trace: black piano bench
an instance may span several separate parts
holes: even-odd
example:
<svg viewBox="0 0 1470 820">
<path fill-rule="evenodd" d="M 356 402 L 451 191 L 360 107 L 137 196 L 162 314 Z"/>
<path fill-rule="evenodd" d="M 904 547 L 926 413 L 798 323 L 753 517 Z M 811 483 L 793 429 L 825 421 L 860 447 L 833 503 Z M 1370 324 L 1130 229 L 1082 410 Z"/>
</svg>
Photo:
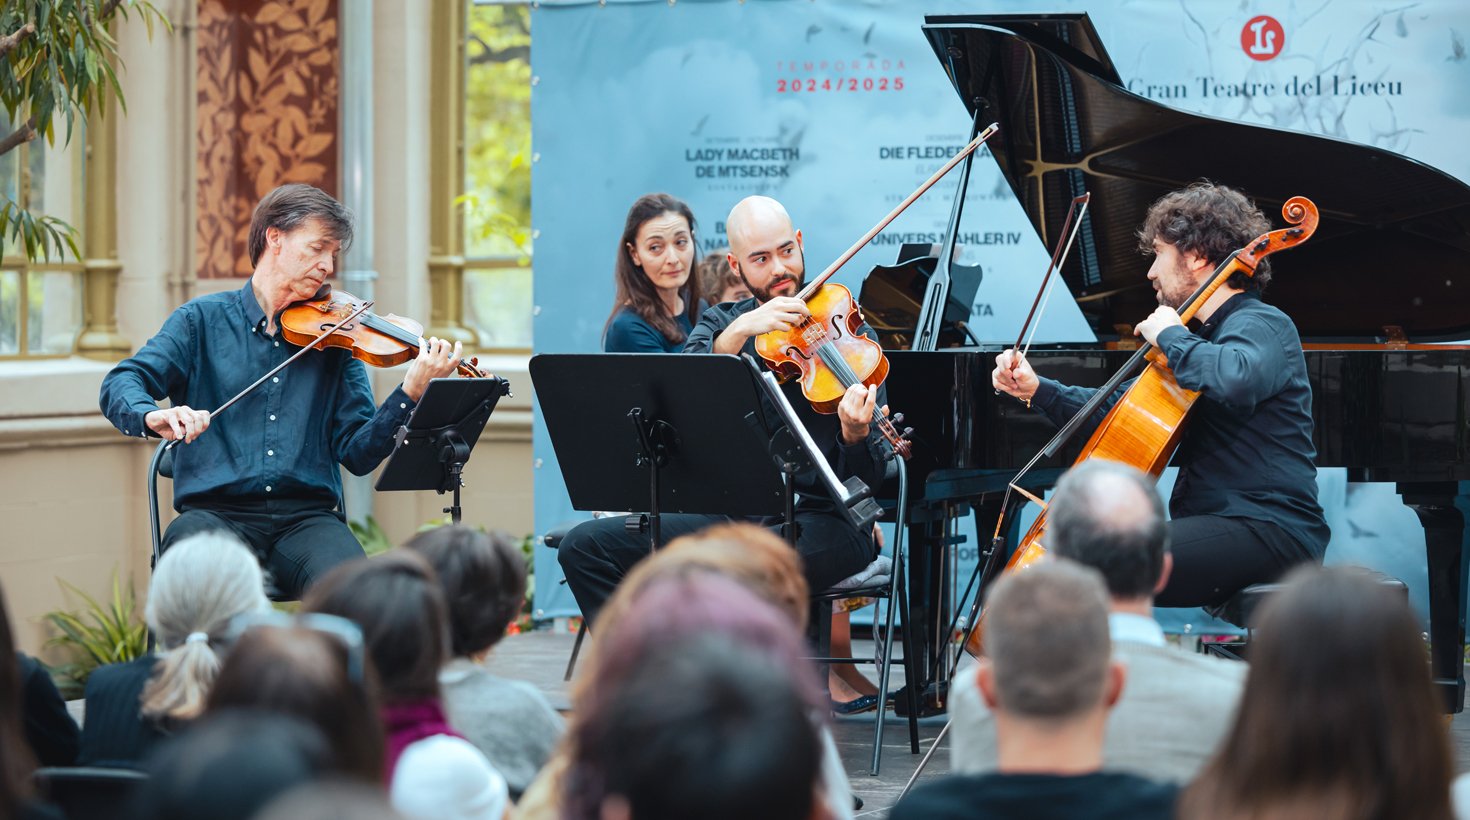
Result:
<svg viewBox="0 0 1470 820">
<path fill-rule="evenodd" d="M 1268 598 L 1284 586 L 1279 583 L 1263 583 L 1246 587 L 1219 605 L 1204 607 L 1205 611 L 1219 619 L 1246 629 L 1246 634 L 1230 641 L 1203 644 L 1202 652 L 1233 660 L 1247 660 L 1247 652 L 1258 608 Z M 1382 584 L 1398 591 L 1407 599 L 1408 587 L 1403 581 L 1373 570 L 1372 574 Z"/>
</svg>

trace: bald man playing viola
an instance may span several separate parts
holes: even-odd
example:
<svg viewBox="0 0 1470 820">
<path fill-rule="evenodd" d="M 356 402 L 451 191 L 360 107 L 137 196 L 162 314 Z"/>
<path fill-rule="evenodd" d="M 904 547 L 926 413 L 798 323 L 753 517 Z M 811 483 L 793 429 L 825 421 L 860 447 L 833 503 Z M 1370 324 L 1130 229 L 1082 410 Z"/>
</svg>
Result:
<svg viewBox="0 0 1470 820">
<path fill-rule="evenodd" d="M 811 315 L 804 301 L 796 297 L 806 279 L 802 238 L 783 206 L 774 199 L 754 195 L 739 202 L 726 218 L 730 263 L 754 296 L 707 309 L 686 341 L 684 353 L 755 354 L 754 337 L 770 331 L 788 329 Z M 830 498 L 812 470 L 796 477 L 798 545 L 810 589 L 820 592 L 863 569 L 875 558 L 877 548 L 870 531 L 858 532 Z M 836 415 L 815 413 L 795 383 L 781 388 L 840 480 L 855 476 L 875 488 L 885 473 L 887 450 L 871 421 L 876 407 L 883 405 L 883 389 L 854 385 L 841 400 Z M 591 520 L 572 529 L 559 544 L 558 559 L 583 615 L 591 624 L 621 579 L 648 553 L 647 537 L 626 531 L 622 517 Z M 731 518 L 718 515 L 662 514 L 661 527 L 663 543 Z M 728 446 L 732 449 L 749 447 L 749 434 L 731 430 Z M 874 332 L 864 323 L 862 333 L 876 340 Z"/>
</svg>

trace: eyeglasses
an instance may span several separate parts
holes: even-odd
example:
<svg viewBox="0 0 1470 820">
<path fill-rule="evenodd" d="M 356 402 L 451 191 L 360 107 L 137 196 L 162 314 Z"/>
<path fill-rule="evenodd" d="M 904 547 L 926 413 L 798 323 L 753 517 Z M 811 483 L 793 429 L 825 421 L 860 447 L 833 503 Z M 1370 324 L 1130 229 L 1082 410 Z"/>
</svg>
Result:
<svg viewBox="0 0 1470 820">
<path fill-rule="evenodd" d="M 258 612 L 244 613 L 231 620 L 227 641 L 232 644 L 251 629 L 256 627 L 303 628 L 329 636 L 341 641 L 347 651 L 347 676 L 355 686 L 361 687 L 364 683 L 364 640 L 360 627 L 349 619 L 325 613 L 298 613 L 294 615 L 274 610 L 267 610 Z"/>
</svg>

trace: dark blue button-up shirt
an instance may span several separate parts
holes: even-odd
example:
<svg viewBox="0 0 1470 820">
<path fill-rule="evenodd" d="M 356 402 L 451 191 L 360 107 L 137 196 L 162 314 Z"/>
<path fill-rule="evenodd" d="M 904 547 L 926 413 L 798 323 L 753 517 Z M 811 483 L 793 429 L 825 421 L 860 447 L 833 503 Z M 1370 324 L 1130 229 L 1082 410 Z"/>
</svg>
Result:
<svg viewBox="0 0 1470 820">
<path fill-rule="evenodd" d="M 369 473 L 392 451 L 396 427 L 404 423 L 414 404 L 399 387 L 376 409 L 365 366 L 340 348 L 308 353 L 214 419 L 199 439 L 174 447 L 174 508 L 223 502 L 228 504 L 293 500 L 321 501 L 326 508 L 340 503 L 342 491 L 338 463 L 359 476 Z M 151 435 L 143 420 L 166 395 L 174 405 L 212 411 L 300 349 L 266 331 L 266 319 L 248 280 L 240 290 L 199 297 L 176 309 L 159 332 L 133 356 L 118 364 L 101 383 L 101 412 L 127 435 Z"/>
</svg>

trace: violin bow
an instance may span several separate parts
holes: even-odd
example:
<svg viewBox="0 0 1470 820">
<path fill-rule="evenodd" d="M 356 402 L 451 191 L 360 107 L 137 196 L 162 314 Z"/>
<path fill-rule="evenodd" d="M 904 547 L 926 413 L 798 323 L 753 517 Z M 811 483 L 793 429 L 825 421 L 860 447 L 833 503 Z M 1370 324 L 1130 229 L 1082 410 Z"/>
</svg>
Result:
<svg viewBox="0 0 1470 820">
<path fill-rule="evenodd" d="M 1039 322 L 1039 318 L 1046 310 L 1053 282 L 1052 276 L 1065 262 L 1079 232 L 1090 203 L 1090 191 L 1072 199 L 1065 222 L 1059 235 L 1049 265 L 1035 299 L 1018 335 L 1014 350 L 1013 367 L 1028 355 Z M 1039 452 L 1015 477 L 1008 485 L 998 515 L 992 543 L 998 543 L 1012 492 L 1018 491 L 1045 509 L 1045 503 L 1016 484 L 1034 465 L 1040 458 Z M 1032 403 L 1027 398 L 1025 406 L 1030 407 Z"/>
<path fill-rule="evenodd" d="M 1012 349 L 1018 352 L 1014 359 L 1012 368 L 1028 355 L 1041 315 L 1045 314 L 1052 288 L 1052 276 L 1066 261 L 1089 207 L 1091 194 L 1088 192 L 1072 199 L 1069 209 L 1040 288 L 1020 331 L 1016 342 Z M 1030 399 L 1024 401 L 1030 408 Z M 997 388 L 996 395 L 1001 394 Z"/>
<path fill-rule="evenodd" d="M 998 124 L 992 123 L 963 148 L 834 261 L 815 279 L 804 287 L 796 296 L 804 301 L 807 300 L 854 256 L 925 192 L 962 161 L 966 157 L 977 149 L 999 130 Z"/>
</svg>

